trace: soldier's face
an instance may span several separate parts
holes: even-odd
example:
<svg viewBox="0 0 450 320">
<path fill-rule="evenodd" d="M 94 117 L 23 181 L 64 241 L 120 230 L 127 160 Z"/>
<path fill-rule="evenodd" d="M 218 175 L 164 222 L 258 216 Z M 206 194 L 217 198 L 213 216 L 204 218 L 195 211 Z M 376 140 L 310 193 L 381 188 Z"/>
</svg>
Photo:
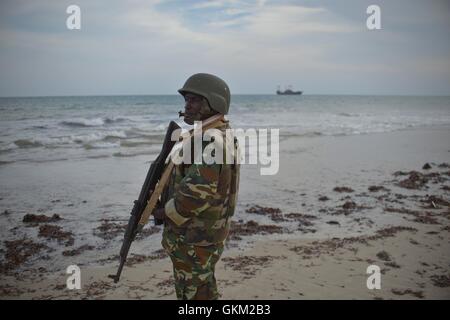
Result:
<svg viewBox="0 0 450 320">
<path fill-rule="evenodd" d="M 187 124 L 192 125 L 196 121 L 200 121 L 204 119 L 206 114 L 209 113 L 209 107 L 206 99 L 201 96 L 192 93 L 188 93 L 184 95 L 185 103 L 185 113 L 184 120 Z"/>
</svg>

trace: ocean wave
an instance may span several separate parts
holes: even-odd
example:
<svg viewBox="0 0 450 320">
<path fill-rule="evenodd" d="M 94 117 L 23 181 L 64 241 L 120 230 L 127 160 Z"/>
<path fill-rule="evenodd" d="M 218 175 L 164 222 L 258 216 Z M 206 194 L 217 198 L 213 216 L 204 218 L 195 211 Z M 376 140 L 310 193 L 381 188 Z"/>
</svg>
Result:
<svg viewBox="0 0 450 320">
<path fill-rule="evenodd" d="M 288 132 L 281 130 L 280 131 L 280 137 L 314 137 L 323 136 L 324 134 L 324 133 L 316 131 L 306 132 L 302 133 L 298 132 Z"/>
<path fill-rule="evenodd" d="M 107 117 L 103 119 L 105 124 L 121 123 L 127 121 L 131 121 L 131 119 L 123 117 Z"/>
<path fill-rule="evenodd" d="M 117 140 L 127 138 L 127 136 L 125 132 L 121 130 L 113 130 L 111 131 L 98 131 L 87 134 L 79 135 L 74 135 L 68 136 L 69 142 L 74 142 L 78 144 L 88 143 L 93 142 L 99 141 L 108 142 L 116 142 Z"/>
<path fill-rule="evenodd" d="M 109 158 L 110 156 L 111 155 L 107 155 L 101 154 L 103 155 L 91 155 L 86 157 L 86 158 L 91 159 L 96 159 Z"/>
<path fill-rule="evenodd" d="M 163 132 L 165 133 L 167 128 L 167 124 L 165 123 L 147 123 L 144 125 L 139 126 L 141 127 L 132 127 L 131 129 L 133 130 L 145 132 Z"/>
<path fill-rule="evenodd" d="M 55 157 L 57 158 L 52 158 L 34 159 L 21 159 L 16 161 L 19 162 L 23 162 L 40 163 L 46 163 L 53 162 L 64 161 L 73 160 L 73 158 L 61 158 Z"/>
<path fill-rule="evenodd" d="M 22 148 L 32 148 L 41 147 L 44 145 L 40 142 L 35 140 L 23 139 L 17 139 L 19 140 L 15 140 L 14 143 L 17 147 Z"/>
<path fill-rule="evenodd" d="M 9 152 L 19 148 L 15 143 L 9 143 L 9 144 L 5 146 L 6 147 L 0 149 L 0 154 Z"/>
<path fill-rule="evenodd" d="M 99 139 L 100 140 L 108 142 L 115 141 L 128 138 L 128 135 L 123 131 L 115 131 L 111 132 L 105 133 L 103 138 Z"/>
<path fill-rule="evenodd" d="M 121 152 L 117 152 L 113 153 L 113 156 L 116 157 L 131 157 L 143 155 L 149 155 L 154 154 L 153 152 L 149 151 L 143 151 L 141 152 L 129 153 Z"/>
<path fill-rule="evenodd" d="M 351 117 L 360 117 L 360 114 L 353 113 L 341 112 L 337 114 L 338 116 Z"/>
<path fill-rule="evenodd" d="M 0 153 L 6 153 L 18 149 L 37 148 L 42 147 L 51 149 L 63 147 L 67 148 L 76 147 L 74 148 L 83 147 L 86 149 L 90 149 L 119 147 L 121 142 L 130 139 L 124 130 L 108 130 L 106 131 L 99 131 L 87 134 L 79 135 L 62 136 L 30 138 L 24 138 L 13 141 L 5 145 L 0 149 Z M 124 146 L 132 146 L 142 144 L 150 144 L 162 142 L 162 137 L 158 137 L 154 139 L 149 139 L 142 135 L 135 138 L 146 139 L 144 141 L 124 143 Z"/>
<path fill-rule="evenodd" d="M 72 127 L 85 127 L 102 126 L 105 122 L 105 120 L 101 118 L 95 118 L 93 119 L 78 119 L 66 120 L 59 123 L 62 125 Z"/>
<path fill-rule="evenodd" d="M 101 149 L 116 148 L 120 146 L 121 145 L 117 143 L 103 142 L 98 142 L 94 143 L 87 143 L 83 144 L 83 146 L 86 150 L 97 149 Z"/>
<path fill-rule="evenodd" d="M 115 124 L 119 124 L 129 122 L 134 122 L 134 120 L 129 117 L 122 117 L 124 116 L 119 117 L 107 116 L 108 117 L 87 118 L 78 118 L 70 119 L 59 122 L 59 125 L 75 128 L 93 127 L 110 126 Z"/>
<path fill-rule="evenodd" d="M 145 138 L 153 141 L 154 140 L 163 140 L 165 135 L 164 131 L 162 130 L 158 130 L 159 128 L 154 131 L 152 131 L 156 128 L 140 128 L 132 127 L 131 129 L 125 130 L 125 135 L 126 133 L 127 138 Z"/>
<path fill-rule="evenodd" d="M 147 146 L 151 143 L 148 141 L 133 141 L 121 140 L 120 142 L 120 146 L 123 147 L 129 147 L 129 148 L 142 146 L 145 145 Z"/>
</svg>

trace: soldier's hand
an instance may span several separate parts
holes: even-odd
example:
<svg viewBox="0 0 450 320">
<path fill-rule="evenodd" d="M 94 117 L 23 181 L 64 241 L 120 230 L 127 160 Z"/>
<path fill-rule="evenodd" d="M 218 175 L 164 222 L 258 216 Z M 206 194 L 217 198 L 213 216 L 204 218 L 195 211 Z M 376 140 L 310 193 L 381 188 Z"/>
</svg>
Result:
<svg viewBox="0 0 450 320">
<path fill-rule="evenodd" d="M 166 217 L 165 210 L 164 208 L 159 208 L 154 210 L 153 215 L 156 218 L 154 219 L 165 220 Z"/>
</svg>

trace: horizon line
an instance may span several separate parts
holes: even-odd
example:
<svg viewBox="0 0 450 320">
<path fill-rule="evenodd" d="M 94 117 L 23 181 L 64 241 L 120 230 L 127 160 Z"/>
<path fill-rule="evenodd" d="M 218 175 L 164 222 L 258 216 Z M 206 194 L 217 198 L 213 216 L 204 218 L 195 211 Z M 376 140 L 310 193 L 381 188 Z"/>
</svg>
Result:
<svg viewBox="0 0 450 320">
<path fill-rule="evenodd" d="M 106 94 L 64 95 L 34 95 L 12 96 L 0 96 L 0 98 L 57 98 L 80 97 L 110 97 L 133 96 L 177 96 L 180 94 L 178 93 L 169 94 L 165 93 L 159 94 Z M 446 94 L 382 94 L 352 93 L 309 93 L 311 94 L 292 95 L 295 96 L 360 96 L 369 96 L 392 97 L 450 97 L 450 93 Z M 230 96 L 237 96 L 241 95 L 246 96 L 279 96 L 275 93 L 235 93 Z"/>
</svg>

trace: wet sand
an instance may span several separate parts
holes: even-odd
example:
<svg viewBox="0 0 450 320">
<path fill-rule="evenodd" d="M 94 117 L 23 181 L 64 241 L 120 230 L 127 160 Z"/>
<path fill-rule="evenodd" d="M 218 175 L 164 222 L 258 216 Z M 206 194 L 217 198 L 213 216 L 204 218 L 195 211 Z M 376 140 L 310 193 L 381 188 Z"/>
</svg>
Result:
<svg viewBox="0 0 450 320">
<path fill-rule="evenodd" d="M 389 133 L 344 137 L 289 138 L 281 141 L 280 173 L 275 177 L 259 176 L 257 167 L 243 168 L 239 211 L 234 220 L 233 230 L 222 258 L 218 264 L 216 275 L 222 299 L 450 299 L 450 143 L 448 130 L 416 130 Z M 36 228 L 36 237 L 10 243 L 2 253 L 0 295 L 2 299 L 175 299 L 171 263 L 162 250 L 154 250 L 142 255 L 132 255 L 119 284 L 115 284 L 106 276 L 116 271 L 116 257 L 103 253 L 101 247 L 73 245 L 73 236 L 60 220 L 48 213 L 43 217 L 31 217 L 16 228 Z M 67 290 L 66 284 L 67 275 L 64 270 L 48 272 L 44 267 L 47 241 L 52 241 L 63 248 L 68 262 L 90 252 L 97 255 L 96 264 L 80 265 L 82 276 L 82 290 Z M 366 270 L 372 264 L 381 268 L 381 289 L 368 290 L 366 283 L 368 276 Z M 123 232 L 123 222 L 104 221 L 97 233 L 106 237 Z M 27 257 L 39 257 L 40 265 L 23 266 Z M 160 234 L 159 230 L 150 228 L 147 235 L 151 237 Z"/>
</svg>

